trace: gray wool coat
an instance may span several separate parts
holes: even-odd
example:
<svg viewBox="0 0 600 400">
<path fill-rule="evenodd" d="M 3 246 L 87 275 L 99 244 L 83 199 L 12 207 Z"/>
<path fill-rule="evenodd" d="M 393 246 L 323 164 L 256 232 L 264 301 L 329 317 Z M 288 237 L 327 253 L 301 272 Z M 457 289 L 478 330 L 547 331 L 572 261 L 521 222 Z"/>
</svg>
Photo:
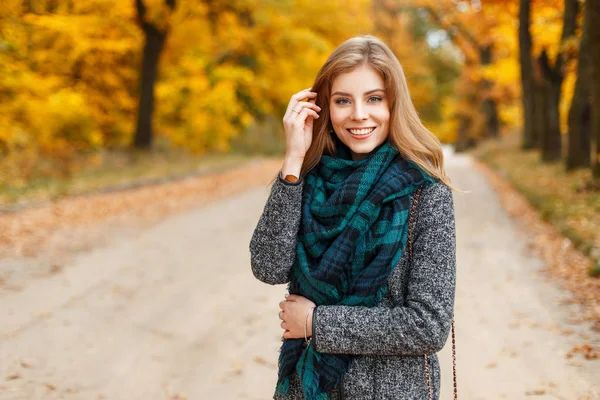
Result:
<svg viewBox="0 0 600 400">
<path fill-rule="evenodd" d="M 436 352 L 442 349 L 448 337 L 453 316 L 456 274 L 455 247 L 455 224 L 452 191 L 442 183 L 436 183 L 423 189 L 416 212 L 413 236 L 413 262 L 409 264 L 408 251 L 404 250 L 401 259 L 388 278 L 389 290 L 378 306 L 372 308 L 351 306 L 318 306 L 313 315 L 313 344 L 317 352 L 355 355 L 339 387 L 330 393 L 331 399 L 361 400 L 374 399 L 381 400 L 388 399 L 423 400 L 428 399 L 425 369 L 424 354 L 429 354 L 429 359 L 434 399 L 439 399 L 440 383 L 440 368 Z M 288 283 L 290 271 L 294 261 L 298 230 L 300 224 L 303 180 L 293 183 L 284 180 L 278 174 L 250 243 L 251 265 L 254 276 L 261 281 L 272 285 Z M 280 400 L 299 400 L 304 398 L 298 377 L 295 373 L 291 380 L 289 394 L 273 398 Z"/>
</svg>

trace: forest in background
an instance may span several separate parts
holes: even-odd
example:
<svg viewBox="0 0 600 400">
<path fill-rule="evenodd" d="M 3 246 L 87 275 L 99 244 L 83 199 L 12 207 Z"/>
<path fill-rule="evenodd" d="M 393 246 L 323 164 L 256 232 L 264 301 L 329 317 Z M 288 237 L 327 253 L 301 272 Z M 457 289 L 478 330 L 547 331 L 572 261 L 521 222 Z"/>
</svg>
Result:
<svg viewBox="0 0 600 400">
<path fill-rule="evenodd" d="M 310 86 L 318 68 L 337 45 L 353 35 L 374 34 L 389 44 L 403 65 L 413 100 L 424 122 L 445 143 L 454 144 L 458 152 L 474 147 L 481 139 L 498 137 L 501 133 L 520 132 L 524 149 L 539 148 L 543 162 L 563 161 L 568 169 L 593 167 L 600 174 L 598 107 L 592 106 L 598 85 L 598 64 L 591 59 L 600 53 L 597 29 L 592 22 L 597 2 L 546 0 L 497 1 L 370 0 L 313 2 L 306 0 L 135 0 L 120 2 L 113 0 L 6 0 L 0 10 L 0 188 L 23 184 L 39 177 L 68 177 L 87 164 L 100 163 L 107 152 L 158 149 L 183 149 L 195 154 L 239 152 L 276 154 L 284 148 L 280 121 L 291 94 Z"/>
</svg>

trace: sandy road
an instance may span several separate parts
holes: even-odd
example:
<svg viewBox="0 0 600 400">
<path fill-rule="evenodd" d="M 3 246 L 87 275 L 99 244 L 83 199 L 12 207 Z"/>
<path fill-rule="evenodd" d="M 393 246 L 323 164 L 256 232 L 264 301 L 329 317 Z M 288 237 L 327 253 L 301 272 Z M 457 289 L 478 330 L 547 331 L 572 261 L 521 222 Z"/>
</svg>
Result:
<svg viewBox="0 0 600 400">
<path fill-rule="evenodd" d="M 20 292 L 0 292 L 0 399 L 102 399 L 119 400 L 190 399 L 269 399 L 273 391 L 280 334 L 277 305 L 286 290 L 284 286 L 271 287 L 255 280 L 250 272 L 248 243 L 269 191 L 265 185 L 207 206 L 169 218 L 151 228 L 113 237 L 109 245 L 79 255 L 60 274 L 31 282 Z M 501 209 L 491 188 L 472 166 L 469 158 L 450 156 L 447 165 L 455 185 L 471 193 L 455 195 L 457 227 L 458 272 L 456 319 L 460 399 L 600 399 L 600 360 L 588 361 L 577 355 L 569 360 L 564 356 L 575 345 L 600 339 L 584 325 L 569 323 L 578 310 L 561 302 L 569 297 L 543 276 L 544 264 L 527 254 L 525 237 Z M 451 365 L 449 341 L 441 356 L 444 372 L 442 398 L 451 399 Z"/>
</svg>

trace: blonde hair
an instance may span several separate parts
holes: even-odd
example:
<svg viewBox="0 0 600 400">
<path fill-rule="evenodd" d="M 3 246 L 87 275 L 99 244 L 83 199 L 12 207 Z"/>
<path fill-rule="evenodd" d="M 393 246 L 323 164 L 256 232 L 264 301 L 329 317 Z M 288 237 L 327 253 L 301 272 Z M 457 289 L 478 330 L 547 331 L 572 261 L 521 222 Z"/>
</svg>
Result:
<svg viewBox="0 0 600 400">
<path fill-rule="evenodd" d="M 367 35 L 349 39 L 334 50 L 318 72 L 311 90 L 318 93 L 316 104 L 321 107 L 320 118 L 314 121 L 312 143 L 305 156 L 300 175 L 304 176 L 317 165 L 323 154 L 335 155 L 335 146 L 329 112 L 329 105 L 332 83 L 338 75 L 349 72 L 362 65 L 368 65 L 381 74 L 384 81 L 386 94 L 390 101 L 390 132 L 387 140 L 403 157 L 414 162 L 432 177 L 438 179 L 450 187 L 450 180 L 443 169 L 443 155 L 440 140 L 423 125 L 411 100 L 405 76 L 399 61 L 388 47 L 378 38 Z"/>
</svg>

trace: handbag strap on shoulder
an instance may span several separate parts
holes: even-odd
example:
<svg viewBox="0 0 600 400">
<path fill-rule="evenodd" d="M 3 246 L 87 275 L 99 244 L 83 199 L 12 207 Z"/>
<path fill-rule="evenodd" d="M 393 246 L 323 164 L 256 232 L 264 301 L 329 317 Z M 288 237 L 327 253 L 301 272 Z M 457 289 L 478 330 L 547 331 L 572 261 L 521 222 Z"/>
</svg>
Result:
<svg viewBox="0 0 600 400">
<path fill-rule="evenodd" d="M 418 188 L 413 197 L 409 218 L 408 244 L 409 260 L 411 265 L 413 261 L 413 234 L 416 211 L 421 194 L 423 186 Z M 453 371 L 454 399 L 457 400 L 457 385 L 456 362 L 456 355 L 455 334 L 454 319 L 453 317 L 451 330 L 452 336 L 452 349 Z M 428 388 L 429 400 L 433 400 L 433 392 L 431 382 L 431 377 L 428 358 L 427 354 L 424 354 L 424 359 L 426 378 Z"/>
</svg>

